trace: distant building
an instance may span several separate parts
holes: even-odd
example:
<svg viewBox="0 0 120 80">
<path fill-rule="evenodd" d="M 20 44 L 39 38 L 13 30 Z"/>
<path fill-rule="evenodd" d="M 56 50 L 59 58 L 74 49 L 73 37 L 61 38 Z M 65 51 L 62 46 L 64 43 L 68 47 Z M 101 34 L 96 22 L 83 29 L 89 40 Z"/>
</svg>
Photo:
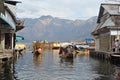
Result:
<svg viewBox="0 0 120 80">
<path fill-rule="evenodd" d="M 108 3 L 110 4 L 106 3 L 102 3 L 100 7 L 99 16 L 98 14 L 97 24 L 98 24 L 92 33 L 93 37 L 94 36 L 96 44 L 96 50 L 99 51 L 111 51 L 113 46 L 114 41 L 117 39 L 119 39 L 120 41 L 120 4 L 114 4 L 110 3 L 112 4 Z"/>
<path fill-rule="evenodd" d="M 23 23 L 24 25 L 24 22 L 20 20 L 17 20 L 16 17 L 16 4 L 18 3 L 22 3 L 18 1 L 6 0 L 0 0 L 0 52 L 4 52 L 4 53 L 8 51 L 9 49 L 9 51 L 13 51 L 13 50 L 15 46 L 15 44 L 16 32 L 22 29 L 23 27 L 24 29 Z"/>
</svg>

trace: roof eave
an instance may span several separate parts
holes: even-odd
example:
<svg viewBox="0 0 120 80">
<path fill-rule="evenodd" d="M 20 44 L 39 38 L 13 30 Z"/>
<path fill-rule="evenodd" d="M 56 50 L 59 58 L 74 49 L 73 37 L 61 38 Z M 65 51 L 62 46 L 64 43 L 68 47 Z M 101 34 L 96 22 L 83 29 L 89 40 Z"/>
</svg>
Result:
<svg viewBox="0 0 120 80">
<path fill-rule="evenodd" d="M 10 14 L 15 22 L 16 23 L 17 23 L 15 15 L 14 15 L 12 11 L 11 13 L 11 11 L 6 5 L 5 7 L 6 9 Z"/>
<path fill-rule="evenodd" d="M 101 6 L 103 5 L 101 4 L 99 13 L 97 21 L 97 23 L 100 23 L 100 18 L 102 17 L 104 10 L 105 9 Z"/>
<path fill-rule="evenodd" d="M 6 3 L 13 5 L 16 5 L 18 3 L 23 3 L 21 1 L 17 1 L 5 0 L 5 4 Z"/>
</svg>

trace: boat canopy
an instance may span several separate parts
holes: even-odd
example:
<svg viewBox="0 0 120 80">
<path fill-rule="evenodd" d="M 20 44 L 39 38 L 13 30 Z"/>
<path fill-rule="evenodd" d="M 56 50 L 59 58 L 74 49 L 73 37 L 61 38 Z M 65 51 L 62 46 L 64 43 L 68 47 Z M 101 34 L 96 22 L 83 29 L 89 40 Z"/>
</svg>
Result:
<svg viewBox="0 0 120 80">
<path fill-rule="evenodd" d="M 17 42 L 19 40 L 24 40 L 24 37 L 22 36 L 16 36 L 16 38 Z"/>
</svg>

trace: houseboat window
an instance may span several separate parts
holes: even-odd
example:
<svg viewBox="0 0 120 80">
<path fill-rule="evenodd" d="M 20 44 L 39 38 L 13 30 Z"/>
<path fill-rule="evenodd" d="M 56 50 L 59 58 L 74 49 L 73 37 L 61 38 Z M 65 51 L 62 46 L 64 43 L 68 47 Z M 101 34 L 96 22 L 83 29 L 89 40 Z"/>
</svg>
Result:
<svg viewBox="0 0 120 80">
<path fill-rule="evenodd" d="M 12 39 L 11 38 L 11 34 L 9 33 L 5 33 L 5 49 L 11 49 L 12 47 L 11 48 L 11 43 Z"/>
</svg>

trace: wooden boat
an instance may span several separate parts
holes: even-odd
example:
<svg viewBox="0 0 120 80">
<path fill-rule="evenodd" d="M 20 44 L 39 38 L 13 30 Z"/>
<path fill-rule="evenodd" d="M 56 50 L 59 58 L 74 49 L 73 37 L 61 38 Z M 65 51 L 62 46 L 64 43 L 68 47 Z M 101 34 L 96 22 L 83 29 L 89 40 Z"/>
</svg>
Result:
<svg viewBox="0 0 120 80">
<path fill-rule="evenodd" d="M 42 53 L 42 48 L 37 48 L 39 49 L 36 49 L 34 53 L 35 53 L 35 55 L 43 54 Z"/>
<path fill-rule="evenodd" d="M 16 36 L 16 41 L 14 50 L 16 51 L 14 52 L 19 52 L 21 54 L 22 51 L 26 49 L 26 44 L 25 44 L 21 42 L 18 42 L 24 40 L 24 37 L 20 36 Z"/>
<path fill-rule="evenodd" d="M 63 62 L 67 63 L 65 62 L 72 64 L 74 63 L 74 59 L 72 58 L 60 58 L 60 63 L 65 63 Z"/>
<path fill-rule="evenodd" d="M 64 58 L 70 58 L 68 59 L 73 58 L 73 54 L 71 53 L 65 53 L 67 54 L 63 54 L 59 57 Z"/>
<path fill-rule="evenodd" d="M 42 49 L 42 43 L 40 42 L 33 42 L 33 53 L 36 55 L 42 54 L 43 50 Z"/>
<path fill-rule="evenodd" d="M 74 49 L 73 51 L 72 47 L 68 46 L 68 47 L 63 48 L 65 47 L 60 47 L 60 49 L 59 53 L 61 58 L 73 58 L 74 56 Z"/>
</svg>

